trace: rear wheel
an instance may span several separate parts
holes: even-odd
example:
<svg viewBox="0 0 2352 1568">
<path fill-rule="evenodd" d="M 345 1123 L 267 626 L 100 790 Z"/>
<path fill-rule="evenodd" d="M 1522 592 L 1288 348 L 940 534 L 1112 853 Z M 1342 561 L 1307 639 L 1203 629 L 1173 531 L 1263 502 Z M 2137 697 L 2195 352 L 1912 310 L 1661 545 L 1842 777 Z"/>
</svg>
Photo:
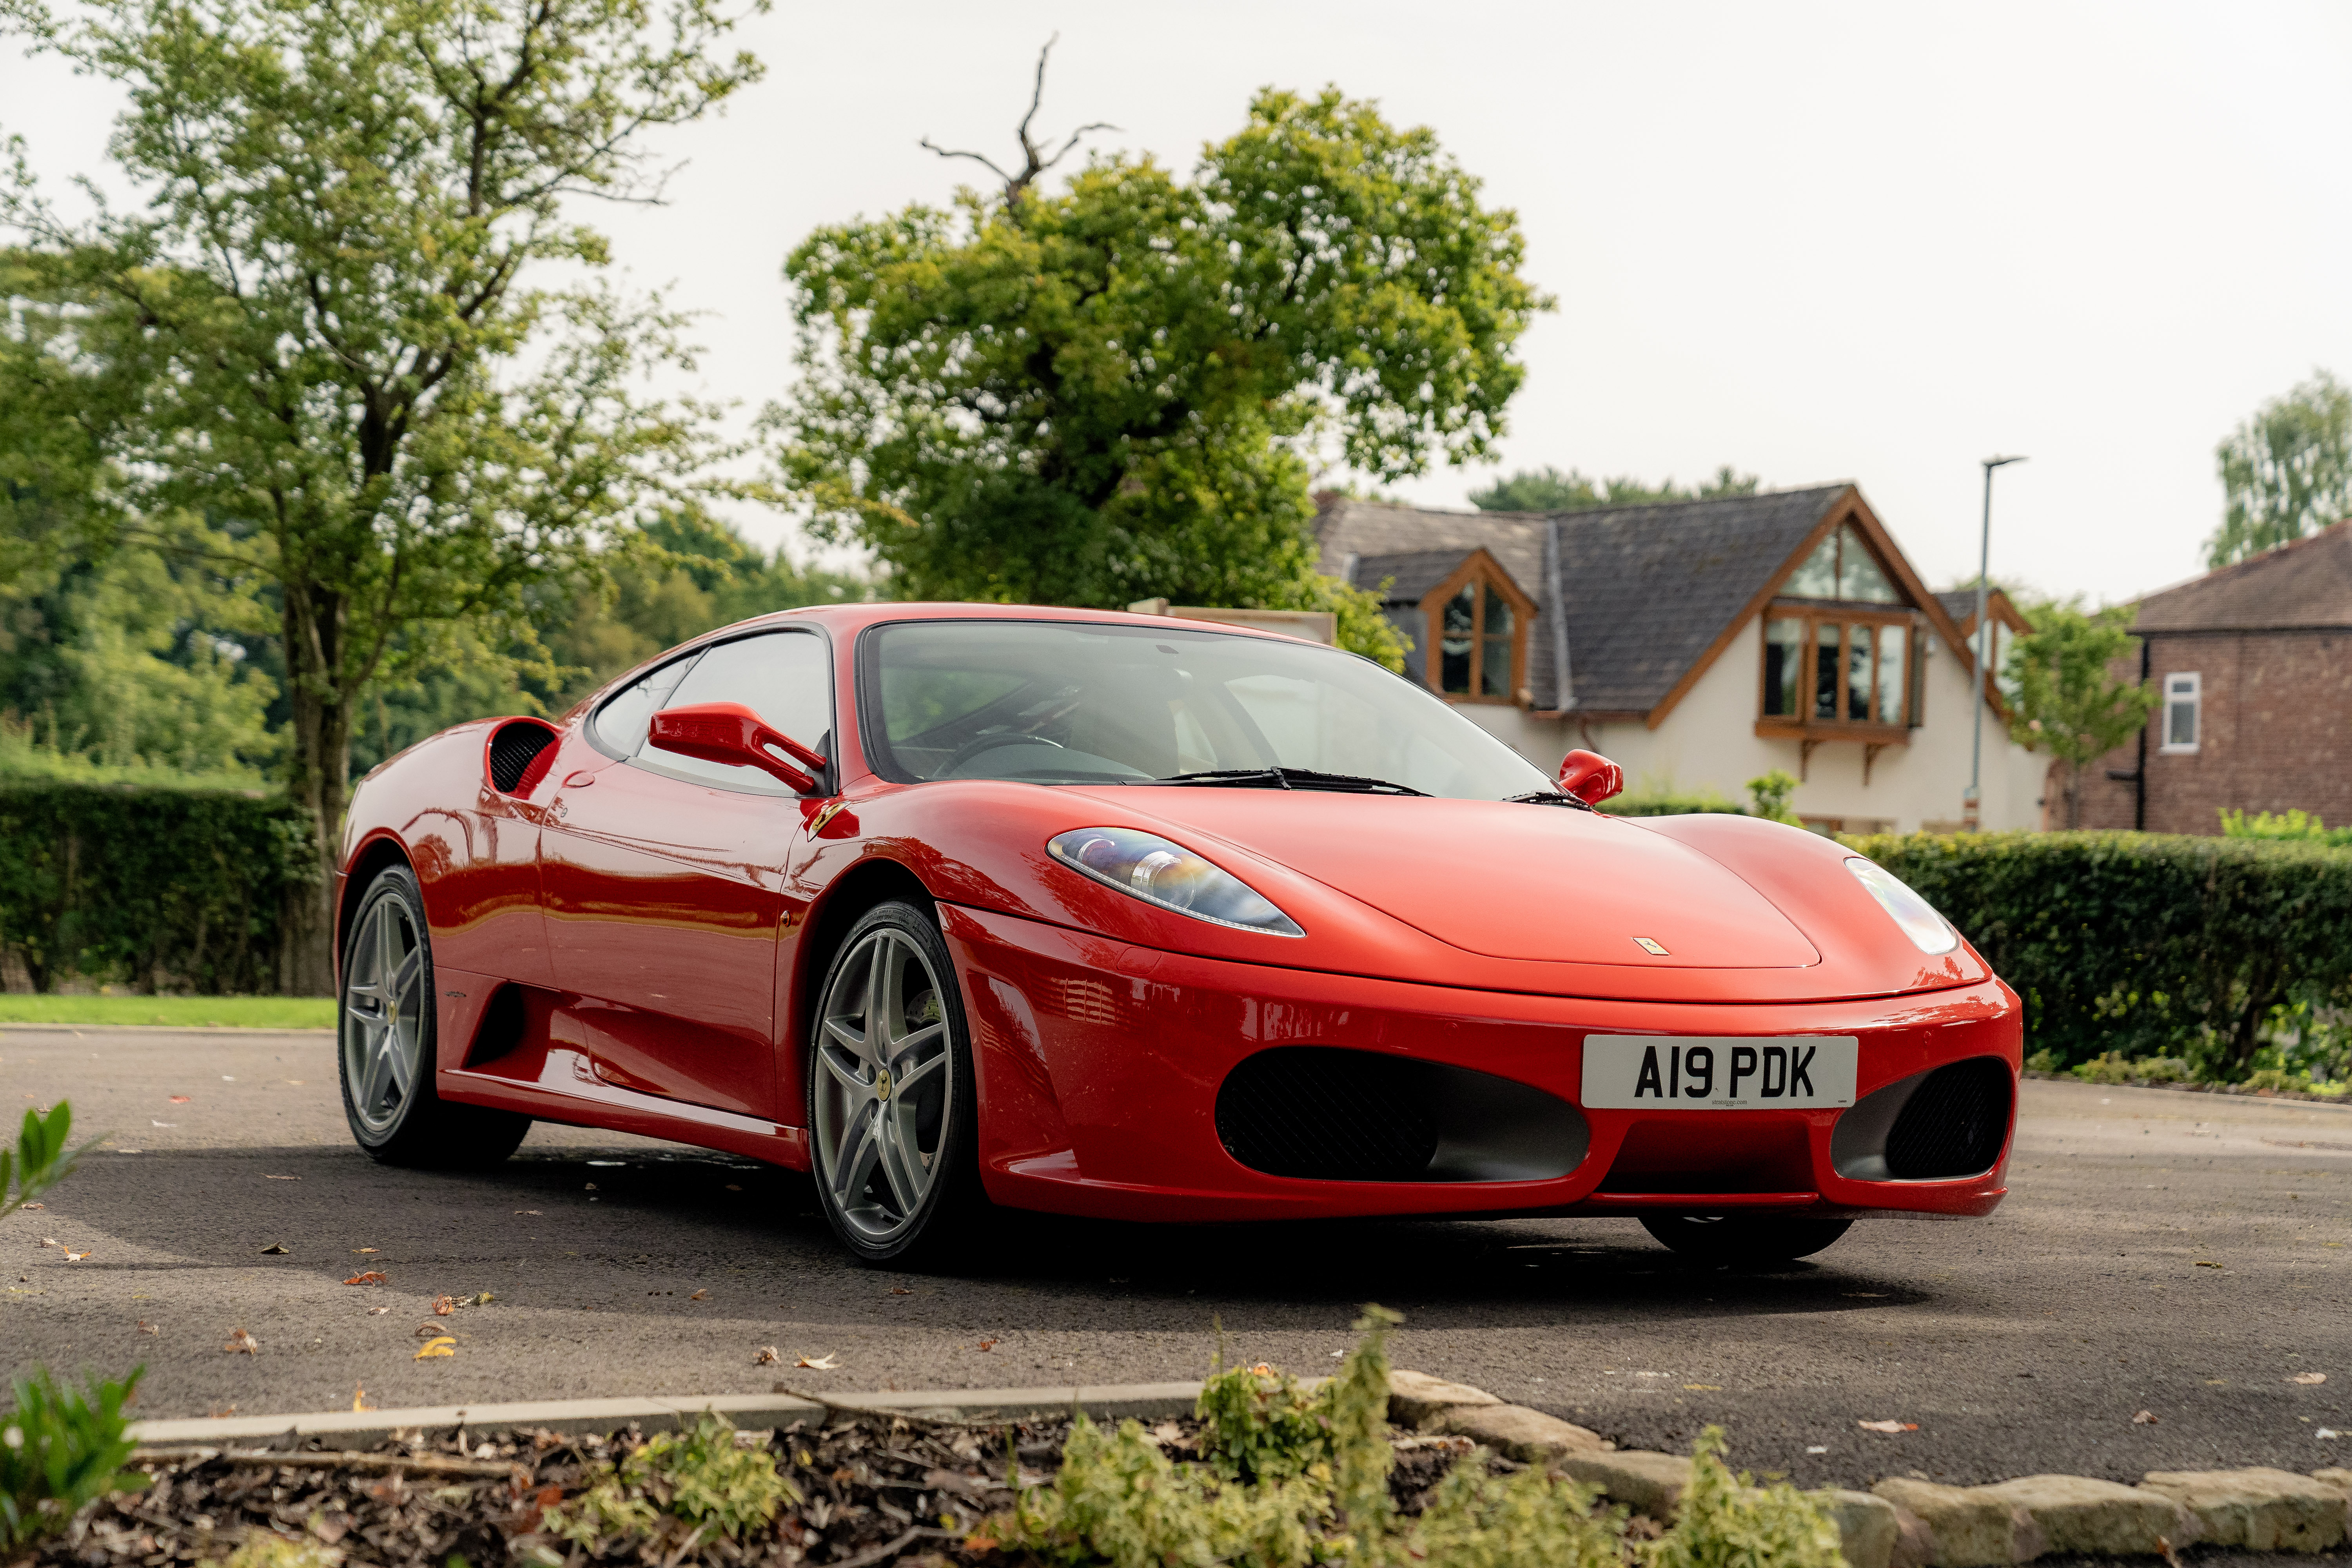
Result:
<svg viewBox="0 0 2352 1568">
<path fill-rule="evenodd" d="M 1816 1254 L 1838 1241 L 1852 1226 L 1852 1220 L 1750 1215 L 1671 1215 L 1643 1218 L 1641 1223 L 1654 1238 L 1681 1255 L 1709 1263 L 1752 1266 L 1788 1262 Z"/>
<path fill-rule="evenodd" d="M 435 1089 L 436 994 L 429 934 L 418 884 L 406 866 L 386 868 L 370 886 L 352 923 L 343 955 L 339 1011 L 339 1067 L 347 1121 L 361 1148 L 381 1163 L 401 1165 L 448 1168 L 493 1165 L 511 1154 L 530 1128 L 530 1117 L 443 1100 Z"/>
<path fill-rule="evenodd" d="M 975 1152 L 977 1107 L 969 1037 L 951 958 L 929 916 L 909 903 L 891 900 L 866 912 L 847 934 L 825 980 L 806 1075 L 814 1173 L 825 1215 L 836 1235 L 863 1261 L 905 1268 L 948 1267 L 967 1258 L 988 1206 L 979 1182 Z"/>
</svg>

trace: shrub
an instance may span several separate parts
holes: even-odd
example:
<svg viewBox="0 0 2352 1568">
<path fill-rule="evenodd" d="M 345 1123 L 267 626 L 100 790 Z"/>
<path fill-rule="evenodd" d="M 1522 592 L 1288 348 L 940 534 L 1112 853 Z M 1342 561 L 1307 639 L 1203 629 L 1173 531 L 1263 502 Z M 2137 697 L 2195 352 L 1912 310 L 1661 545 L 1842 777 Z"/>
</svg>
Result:
<svg viewBox="0 0 2352 1568">
<path fill-rule="evenodd" d="M 66 1146 L 71 1124 L 71 1107 L 62 1100 L 45 1116 L 35 1110 L 26 1110 L 15 1152 L 0 1149 L 0 1218 L 33 1201 L 68 1174 L 87 1148 L 68 1152 Z"/>
<path fill-rule="evenodd" d="M 12 1384 L 13 1409 L 0 1419 L 0 1547 L 16 1547 L 62 1528 L 81 1506 L 109 1492 L 145 1486 L 146 1476 L 122 1470 L 135 1446 L 125 1436 L 124 1405 L 144 1370 L 141 1367 L 121 1382 L 97 1382 L 85 1391 L 60 1388 L 44 1370 Z"/>
<path fill-rule="evenodd" d="M 71 976 L 127 978 L 143 990 L 176 985 L 211 994 L 275 990 L 281 913 L 289 892 L 313 873 L 309 818 L 282 797 L 241 792 L 17 780 L 0 784 L 0 944 L 23 962 L 37 991 Z"/>
<path fill-rule="evenodd" d="M 667 1517 L 688 1522 L 697 1537 L 709 1531 L 733 1536 L 771 1522 L 781 1507 L 803 1500 L 797 1489 L 777 1471 L 773 1456 L 765 1447 L 740 1447 L 733 1426 L 716 1413 L 705 1411 L 682 1430 L 658 1434 L 636 1447 L 580 1495 L 546 1511 L 541 1528 L 558 1537 L 592 1549 L 602 1540 L 648 1535 Z"/>
<path fill-rule="evenodd" d="M 1952 920 L 2024 1001 L 2027 1046 L 2063 1066 L 2105 1053 L 2187 1058 L 2203 1075 L 2241 1079 L 2284 1008 L 2352 997 L 2352 854 L 2314 843 L 2105 832 L 1884 836 L 1846 841 L 1909 883 Z"/>
<path fill-rule="evenodd" d="M 1745 1472 L 1735 1478 L 1721 1458 L 1724 1437 L 1721 1427 L 1708 1426 L 1694 1447 L 1692 1478 L 1673 1526 L 1643 1553 L 1645 1568 L 1844 1568 L 1840 1531 L 1827 1509 L 1817 1500 L 1783 1482 L 1758 1489 Z"/>
<path fill-rule="evenodd" d="M 1476 1461 L 1458 1463 L 1433 1490 L 1398 1561 L 1437 1568 L 1622 1568 L 1624 1521 L 1622 1510 L 1596 1515 L 1588 1490 L 1534 1467 L 1507 1477 L 1493 1477 Z"/>
<path fill-rule="evenodd" d="M 2352 827 L 2327 828 L 2320 816 L 2295 808 L 2278 814 L 2264 812 L 2252 814 L 2226 807 L 2219 812 L 2224 837 L 2318 842 L 2340 847 L 2352 846 Z"/>
<path fill-rule="evenodd" d="M 1747 783 L 1752 804 L 1750 815 L 1792 826 L 1801 826 L 1800 820 L 1790 807 L 1790 802 L 1800 781 L 1780 769 L 1774 769 Z"/>
</svg>

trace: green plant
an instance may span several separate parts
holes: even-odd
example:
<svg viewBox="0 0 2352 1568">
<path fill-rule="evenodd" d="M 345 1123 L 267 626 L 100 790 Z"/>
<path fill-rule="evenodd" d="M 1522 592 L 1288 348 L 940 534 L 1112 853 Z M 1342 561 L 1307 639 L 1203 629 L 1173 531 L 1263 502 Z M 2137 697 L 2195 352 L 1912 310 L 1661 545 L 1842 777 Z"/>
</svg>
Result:
<svg viewBox="0 0 2352 1568">
<path fill-rule="evenodd" d="M 2247 1087 L 2258 1090 L 2298 1092 L 2311 1092 L 2314 1088 L 2313 1080 L 2307 1073 L 2273 1068 L 2254 1070 L 2244 1081 Z"/>
<path fill-rule="evenodd" d="M 580 1495 L 546 1511 L 542 1527 L 547 1532 L 586 1548 L 611 1538 L 631 1538 L 650 1534 L 667 1515 L 693 1525 L 692 1540 L 711 1530 L 732 1537 L 769 1523 L 782 1506 L 802 1500 L 799 1490 L 777 1471 L 773 1456 L 765 1447 L 744 1447 L 738 1443 L 735 1428 L 719 1415 L 706 1410 L 679 1431 L 658 1434 L 630 1452 Z"/>
<path fill-rule="evenodd" d="M 123 1407 L 144 1371 L 137 1367 L 122 1382 L 97 1382 L 83 1392 L 58 1386 L 44 1370 L 12 1383 L 13 1409 L 0 1419 L 0 1546 L 14 1548 L 62 1528 L 81 1506 L 109 1492 L 145 1486 L 146 1476 L 122 1470 L 135 1445 L 126 1437 Z"/>
<path fill-rule="evenodd" d="M 2083 769 L 2139 731 L 2159 701 L 2154 690 L 2114 673 L 2134 644 L 2128 628 L 2136 612 L 2130 605 L 2087 611 L 2075 603 L 2039 605 L 2032 613 L 2032 632 L 2013 639 L 2002 675 L 2011 695 L 2011 734 L 2020 745 L 2046 748 L 2063 768 L 2063 826 L 2080 827 Z"/>
<path fill-rule="evenodd" d="M 1750 815 L 1792 826 L 1800 826 L 1799 820 L 1790 808 L 1790 802 L 1799 781 L 1783 770 L 1775 768 L 1746 784 L 1751 801 Z"/>
<path fill-rule="evenodd" d="M 0 1149 L 0 1218 L 35 1199 L 68 1175 L 89 1145 L 69 1152 L 65 1148 L 71 1123 L 71 1110 L 68 1102 L 61 1101 L 45 1116 L 33 1108 L 26 1110 L 16 1150 Z"/>
<path fill-rule="evenodd" d="M 2352 855 L 2317 844 L 2221 837 L 2091 832 L 1856 837 L 1846 842 L 1909 884 L 1944 912 L 2023 999 L 2027 1047 L 2067 1066 L 2105 1053 L 2187 1058 L 2199 1076 L 2233 1081 L 2263 1064 L 2255 1059 L 2294 1016 L 2305 1021 L 2314 1051 L 2333 1050 L 2334 1034 L 2315 1020 L 2336 1018 L 2352 996 Z"/>
<path fill-rule="evenodd" d="M 256 1531 L 248 1534 L 228 1556 L 222 1560 L 218 1568 L 333 1568 L 341 1559 L 341 1553 L 315 1541 L 302 1541 L 268 1531 Z M 446 1568 L 464 1563 L 465 1558 L 453 1556 Z"/>
<path fill-rule="evenodd" d="M 1694 1446 L 1692 1476 L 1672 1528 L 1641 1552 L 1644 1568 L 1844 1568 L 1839 1528 L 1821 1500 L 1782 1482 L 1757 1489 L 1746 1472 L 1735 1477 L 1722 1458 L 1723 1428 L 1707 1426 Z"/>
<path fill-rule="evenodd" d="M 2036 1051 L 2026 1057 L 2023 1065 L 2027 1072 L 2053 1073 L 2062 1070 L 2063 1065 L 2055 1053 L 2046 1047 Z"/>
<path fill-rule="evenodd" d="M 2294 808 L 2279 814 L 2265 812 L 2249 814 L 2242 810 L 2224 808 L 2219 812 L 2224 837 L 2318 842 L 2339 847 L 2352 847 L 2352 827 L 2327 828 L 2320 816 Z"/>
<path fill-rule="evenodd" d="M 1644 816 L 1695 814 L 1738 814 L 1742 808 L 1713 788 L 1703 786 L 1694 789 L 1677 787 L 1670 776 L 1645 777 L 1604 803 L 1607 815 L 1624 816 Z"/>
<path fill-rule="evenodd" d="M 1624 1518 L 1622 1509 L 1596 1513 L 1588 1489 L 1534 1467 L 1503 1478 L 1488 1474 L 1479 1456 L 1457 1464 L 1437 1486 L 1392 1560 L 1433 1568 L 1622 1568 Z"/>
</svg>

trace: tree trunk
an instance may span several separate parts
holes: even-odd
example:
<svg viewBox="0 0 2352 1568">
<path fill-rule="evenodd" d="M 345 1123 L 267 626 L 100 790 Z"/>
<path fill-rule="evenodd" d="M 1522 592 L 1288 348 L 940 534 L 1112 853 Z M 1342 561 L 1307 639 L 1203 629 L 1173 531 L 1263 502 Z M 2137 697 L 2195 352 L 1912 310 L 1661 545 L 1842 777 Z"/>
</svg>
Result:
<svg viewBox="0 0 2352 1568">
<path fill-rule="evenodd" d="M 332 995 L 335 988 L 334 880 L 348 788 L 350 709 L 339 679 L 342 606 L 340 599 L 307 584 L 287 584 L 285 591 L 284 634 L 294 743 L 289 765 L 289 795 L 311 816 L 316 857 L 315 879 L 289 889 L 286 903 L 279 969 L 279 989 L 288 995 Z"/>
<path fill-rule="evenodd" d="M 2081 788 L 2083 765 L 2080 762 L 2071 761 L 2066 763 L 2064 795 L 2064 820 L 2067 830 L 2078 830 L 2081 826 Z"/>
</svg>

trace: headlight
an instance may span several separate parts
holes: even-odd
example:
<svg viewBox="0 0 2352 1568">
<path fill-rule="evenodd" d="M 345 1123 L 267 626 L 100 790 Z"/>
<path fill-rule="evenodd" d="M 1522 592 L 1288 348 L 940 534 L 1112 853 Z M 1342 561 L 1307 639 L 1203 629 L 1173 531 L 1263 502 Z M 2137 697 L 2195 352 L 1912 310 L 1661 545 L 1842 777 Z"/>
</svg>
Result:
<svg viewBox="0 0 2352 1568">
<path fill-rule="evenodd" d="M 1100 827 L 1064 832 L 1048 842 L 1049 852 L 1057 859 L 1086 875 L 1154 905 L 1215 924 L 1282 936 L 1303 937 L 1303 930 L 1259 893 L 1205 858 L 1157 836 L 1128 828 Z"/>
<path fill-rule="evenodd" d="M 1893 874 L 1865 858 L 1849 858 L 1843 863 L 1916 946 L 1927 954 L 1941 954 L 1951 951 L 1958 942 L 1958 933 L 1927 900 Z"/>
</svg>

